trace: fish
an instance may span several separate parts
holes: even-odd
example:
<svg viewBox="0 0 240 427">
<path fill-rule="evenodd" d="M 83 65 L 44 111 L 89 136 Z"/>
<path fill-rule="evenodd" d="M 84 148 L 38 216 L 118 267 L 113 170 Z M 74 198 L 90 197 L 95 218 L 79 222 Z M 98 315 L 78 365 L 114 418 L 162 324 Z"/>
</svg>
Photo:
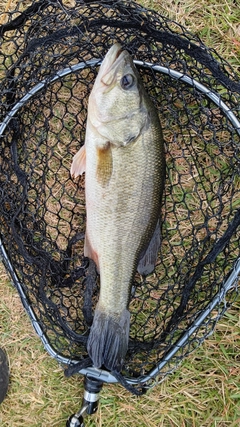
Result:
<svg viewBox="0 0 240 427">
<path fill-rule="evenodd" d="M 89 96 L 86 131 L 84 144 L 73 158 L 71 166 L 71 174 L 73 178 L 85 173 L 86 228 L 84 247 L 84 255 L 94 261 L 100 276 L 100 292 L 87 342 L 87 351 L 95 367 L 119 372 L 122 368 L 128 348 L 130 323 L 129 301 L 135 275 L 137 271 L 143 276 L 151 273 L 155 266 L 160 243 L 160 221 L 161 203 L 165 177 L 165 162 L 163 134 L 157 110 L 146 91 L 130 53 L 116 42 L 109 50 L 103 60 Z"/>
</svg>

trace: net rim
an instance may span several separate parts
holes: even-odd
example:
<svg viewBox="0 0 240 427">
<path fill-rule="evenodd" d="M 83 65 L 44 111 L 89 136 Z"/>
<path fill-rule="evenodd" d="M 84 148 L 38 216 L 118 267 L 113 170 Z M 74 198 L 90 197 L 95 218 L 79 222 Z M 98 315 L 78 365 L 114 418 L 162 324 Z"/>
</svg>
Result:
<svg viewBox="0 0 240 427">
<path fill-rule="evenodd" d="M 170 349 L 166 354 L 159 362 L 155 368 L 151 370 L 148 374 L 134 378 L 124 377 L 127 383 L 131 385 L 145 384 L 153 380 L 157 375 L 161 374 L 161 370 L 170 362 L 172 357 L 182 348 L 189 338 L 196 330 L 200 326 L 202 322 L 220 302 L 224 301 L 225 295 L 234 285 L 240 274 L 240 257 L 232 269 L 228 278 L 223 284 L 221 288 L 204 310 L 195 320 L 190 327 Z M 133 60 L 137 66 L 153 70 L 159 73 L 167 75 L 171 78 L 185 83 L 195 88 L 206 96 L 216 105 L 221 109 L 231 122 L 236 131 L 240 136 L 240 123 L 238 119 L 225 102 L 222 101 L 221 96 L 216 93 L 186 74 L 179 72 L 171 68 L 158 65 L 138 60 Z M 8 257 L 1 239 L 0 240 L 0 252 L 14 283 L 18 290 L 24 306 L 30 317 L 33 326 L 37 334 L 40 338 L 46 351 L 55 359 L 60 363 L 66 365 L 75 365 L 80 361 L 65 357 L 55 351 L 45 335 L 31 306 L 28 302 L 23 286 L 18 277 Z M 70 74 L 86 68 L 100 66 L 102 59 L 93 59 L 76 64 L 58 71 L 54 76 L 46 78 L 39 82 L 20 99 L 8 113 L 3 121 L 0 125 L 0 136 L 2 136 L 6 128 L 9 124 L 11 120 L 22 107 L 35 95 L 48 85 Z M 84 375 L 88 375 L 108 383 L 118 383 L 117 378 L 109 372 L 102 369 L 92 367 L 79 369 L 78 373 Z"/>
<path fill-rule="evenodd" d="M 157 375 L 161 374 L 161 370 L 169 363 L 170 363 L 173 356 L 182 348 L 189 338 L 197 329 L 208 315 L 213 311 L 216 306 L 223 301 L 228 291 L 237 286 L 237 281 L 240 276 L 240 258 L 238 258 L 230 272 L 229 276 L 220 289 L 204 310 L 195 320 L 190 327 L 177 341 L 160 361 L 155 368 L 151 370 L 148 374 L 134 378 L 124 377 L 125 381 L 130 385 L 134 386 L 139 385 L 144 385 L 154 379 Z M 1 239 L 0 237 L 0 255 L 2 258 L 20 295 L 23 304 L 30 317 L 33 326 L 37 334 L 40 338 L 45 349 L 49 354 L 52 357 L 60 363 L 66 365 L 72 365 L 79 364 L 79 360 L 76 360 L 65 357 L 56 352 L 50 344 L 44 333 L 30 304 L 29 304 L 22 285 L 9 259 Z M 86 367 L 88 368 L 79 369 L 78 373 L 82 375 L 88 375 L 106 383 L 118 383 L 117 378 L 108 371 L 92 367 Z M 171 370 L 175 370 L 174 366 Z"/>
<path fill-rule="evenodd" d="M 206 96 L 216 105 L 221 109 L 231 122 L 234 128 L 240 136 L 240 122 L 232 111 L 216 92 L 212 91 L 201 83 L 185 74 L 175 70 L 170 67 L 166 67 L 139 60 L 134 60 L 135 64 L 141 67 L 150 69 L 166 75 L 176 80 L 179 80 L 195 88 Z M 67 67 L 57 72 L 53 77 L 44 79 L 27 92 L 14 106 L 8 113 L 3 121 L 0 125 L 0 136 L 3 136 L 3 133 L 11 120 L 20 109 L 22 107 L 37 93 L 47 85 L 53 83 L 59 79 L 73 73 L 83 69 L 100 65 L 102 61 L 101 59 L 92 59 L 84 62 L 80 62 L 70 67 Z"/>
</svg>

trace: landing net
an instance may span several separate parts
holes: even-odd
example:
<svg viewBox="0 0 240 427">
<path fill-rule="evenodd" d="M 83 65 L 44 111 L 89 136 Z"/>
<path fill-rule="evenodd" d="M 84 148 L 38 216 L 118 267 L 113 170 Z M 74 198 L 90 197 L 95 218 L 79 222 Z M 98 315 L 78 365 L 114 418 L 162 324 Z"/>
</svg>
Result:
<svg viewBox="0 0 240 427">
<path fill-rule="evenodd" d="M 240 221 L 240 82 L 229 64 L 181 26 L 154 12 L 145 9 L 131 1 L 77 1 L 74 7 L 66 6 L 61 1 L 35 1 L 28 9 L 20 1 L 15 11 L 2 15 L 3 24 L 0 28 L 1 43 L 0 90 L 1 97 L 0 154 L 0 217 L 1 255 L 26 308 L 34 326 L 49 353 L 68 367 L 67 375 L 77 372 L 87 373 L 110 382 L 119 381 L 127 387 L 141 386 L 149 387 L 159 382 L 169 373 L 212 332 L 216 324 L 238 295 L 238 278 L 240 271 L 239 227 Z M 99 277 L 95 277 L 83 255 L 85 220 L 84 176 L 74 181 L 70 178 L 70 167 L 73 156 L 84 142 L 88 98 L 102 60 L 108 50 L 117 41 L 131 53 L 142 77 L 144 85 L 158 110 L 164 133 L 167 169 L 162 211 L 162 242 L 155 271 L 145 279 L 136 274 L 129 307 L 131 318 L 129 350 L 120 376 L 103 370 L 96 370 L 92 366 L 85 348 L 99 291 Z"/>
</svg>

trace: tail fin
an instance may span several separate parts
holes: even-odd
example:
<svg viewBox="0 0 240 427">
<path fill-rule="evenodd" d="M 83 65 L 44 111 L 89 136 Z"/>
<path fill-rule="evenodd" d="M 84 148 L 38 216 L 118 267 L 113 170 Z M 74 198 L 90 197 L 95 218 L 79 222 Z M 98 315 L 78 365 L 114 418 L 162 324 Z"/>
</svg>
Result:
<svg viewBox="0 0 240 427">
<path fill-rule="evenodd" d="M 125 309 L 118 317 L 114 317 L 96 308 L 93 322 L 87 344 L 87 348 L 89 355 L 92 360 L 95 367 L 99 368 L 104 365 L 109 371 L 116 370 L 120 371 L 128 348 L 130 320 L 130 315 L 129 311 Z"/>
</svg>

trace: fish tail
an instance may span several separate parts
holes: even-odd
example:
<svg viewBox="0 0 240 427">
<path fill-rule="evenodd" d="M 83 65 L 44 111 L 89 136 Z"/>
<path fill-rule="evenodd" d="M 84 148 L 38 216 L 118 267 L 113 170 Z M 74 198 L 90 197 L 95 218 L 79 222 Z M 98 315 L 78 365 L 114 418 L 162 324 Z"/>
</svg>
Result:
<svg viewBox="0 0 240 427">
<path fill-rule="evenodd" d="M 124 309 L 120 315 L 114 315 L 104 312 L 97 308 L 96 308 L 92 325 L 87 343 L 87 350 L 89 355 L 92 360 L 93 364 L 96 368 L 100 368 L 104 365 L 109 371 L 116 370 L 120 371 L 128 348 L 128 344 L 130 323 L 130 314 L 128 310 Z"/>
</svg>

